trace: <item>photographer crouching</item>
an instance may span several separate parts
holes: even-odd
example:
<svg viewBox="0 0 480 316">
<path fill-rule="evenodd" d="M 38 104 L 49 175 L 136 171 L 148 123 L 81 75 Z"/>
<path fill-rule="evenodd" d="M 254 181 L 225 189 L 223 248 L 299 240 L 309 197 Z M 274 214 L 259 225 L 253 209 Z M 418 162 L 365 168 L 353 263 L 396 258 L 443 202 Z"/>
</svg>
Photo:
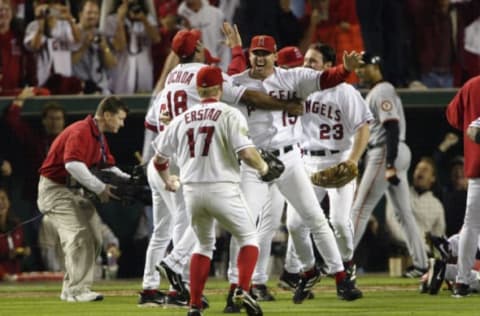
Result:
<svg viewBox="0 0 480 316">
<path fill-rule="evenodd" d="M 73 47 L 80 42 L 80 31 L 76 24 L 74 19 L 71 14 L 69 8 L 64 5 L 48 1 L 48 3 L 35 6 L 35 20 L 28 25 L 25 33 L 24 44 L 27 49 L 35 53 L 37 66 L 37 74 L 38 86 L 44 87 L 50 90 L 51 94 L 75 94 L 81 92 L 81 84 L 79 79 L 75 78 L 72 74 L 72 61 L 71 54 Z"/>
<path fill-rule="evenodd" d="M 108 95 L 111 93 L 108 87 L 107 70 L 113 67 L 117 64 L 117 59 L 111 50 L 107 42 L 105 37 L 98 29 L 100 10 L 97 0 L 87 0 L 82 2 L 80 9 L 78 26 L 81 31 L 81 45 L 72 53 L 73 70 L 73 74 L 83 82 L 83 92 L 86 94 L 98 93 Z"/>
</svg>

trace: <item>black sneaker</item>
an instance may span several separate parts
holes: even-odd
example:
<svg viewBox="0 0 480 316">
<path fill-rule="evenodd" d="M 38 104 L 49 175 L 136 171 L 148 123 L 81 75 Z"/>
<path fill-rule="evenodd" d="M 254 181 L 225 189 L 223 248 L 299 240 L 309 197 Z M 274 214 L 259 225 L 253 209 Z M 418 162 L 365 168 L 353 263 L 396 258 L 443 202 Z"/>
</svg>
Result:
<svg viewBox="0 0 480 316">
<path fill-rule="evenodd" d="M 470 295 L 472 293 L 468 284 L 459 283 L 455 283 L 455 285 L 453 291 L 452 297 L 459 298 L 465 297 Z"/>
<path fill-rule="evenodd" d="M 293 302 L 296 304 L 301 304 L 310 294 L 311 296 L 311 290 L 316 283 L 320 281 L 320 275 L 319 271 L 315 268 L 314 269 L 314 275 L 310 277 L 303 276 L 301 277 L 300 278 L 296 288 L 295 291 L 293 298 Z"/>
<path fill-rule="evenodd" d="M 189 296 L 189 292 L 183 281 L 181 274 L 179 274 L 174 271 L 163 261 L 161 261 L 156 267 L 157 271 L 159 271 L 163 276 L 169 280 L 169 282 L 176 291 L 182 296 L 187 297 Z"/>
<path fill-rule="evenodd" d="M 223 311 L 225 313 L 241 313 L 241 306 L 236 305 L 233 301 L 233 298 L 234 290 L 230 290 L 228 294 L 227 299 L 226 305 Z"/>
<path fill-rule="evenodd" d="M 404 278 L 418 278 L 424 275 L 428 270 L 423 268 L 421 268 L 414 266 L 409 266 L 406 271 L 403 275 Z"/>
<path fill-rule="evenodd" d="M 168 295 L 166 297 L 165 304 L 170 306 L 173 307 L 183 307 L 187 308 L 189 305 L 189 297 L 184 296 L 178 293 L 179 292 L 176 292 L 172 293 L 168 293 Z"/>
<path fill-rule="evenodd" d="M 232 299 L 234 304 L 238 306 L 242 306 L 244 307 L 246 311 L 248 316 L 263 316 L 263 313 L 261 308 L 257 301 L 250 296 L 248 292 L 239 287 L 238 287 L 234 290 Z"/>
<path fill-rule="evenodd" d="M 210 307 L 209 302 L 209 301 L 206 296 L 202 295 L 201 302 L 202 300 L 202 310 L 208 309 Z"/>
<path fill-rule="evenodd" d="M 452 255 L 451 256 L 450 244 L 447 238 L 443 236 L 437 236 L 430 234 L 432 233 L 427 233 L 426 236 L 427 243 L 431 244 L 440 254 L 443 260 L 447 262 L 451 259 Z"/>
<path fill-rule="evenodd" d="M 201 311 L 202 310 L 196 307 L 197 306 L 192 306 L 189 311 L 188 310 L 187 316 L 201 316 L 203 315 Z"/>
<path fill-rule="evenodd" d="M 343 262 L 344 268 L 348 278 L 355 284 L 356 280 L 356 267 L 355 263 L 352 262 L 354 261 Z"/>
<path fill-rule="evenodd" d="M 251 287 L 250 292 L 251 296 L 257 301 L 275 301 L 275 299 L 268 289 L 266 285 L 264 284 L 256 284 Z"/>
<path fill-rule="evenodd" d="M 295 291 L 295 289 L 299 281 L 300 277 L 301 276 L 297 273 L 290 273 L 285 270 L 284 269 L 281 275 L 280 274 L 278 286 L 284 290 L 288 290 Z"/>
<path fill-rule="evenodd" d="M 148 293 L 149 292 L 141 291 L 143 292 L 139 292 L 138 307 L 156 307 L 161 306 L 165 304 L 165 299 L 166 295 L 160 291 L 156 291 L 152 294 Z"/>
<path fill-rule="evenodd" d="M 337 297 L 340 299 L 348 301 L 352 301 L 361 298 L 363 295 L 361 291 L 355 286 L 354 282 L 353 282 L 346 277 L 346 278 L 339 283 L 337 285 Z"/>
<path fill-rule="evenodd" d="M 438 294 L 442 284 L 445 277 L 446 267 L 446 262 L 444 261 L 439 259 L 435 259 L 434 264 L 429 268 L 429 272 L 428 283 L 429 294 L 434 295 Z"/>
</svg>

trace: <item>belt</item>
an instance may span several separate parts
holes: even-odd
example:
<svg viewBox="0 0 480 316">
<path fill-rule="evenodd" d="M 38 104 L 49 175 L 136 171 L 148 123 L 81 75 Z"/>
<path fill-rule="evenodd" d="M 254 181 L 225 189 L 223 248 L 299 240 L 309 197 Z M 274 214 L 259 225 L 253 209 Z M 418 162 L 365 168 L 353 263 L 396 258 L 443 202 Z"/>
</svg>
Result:
<svg viewBox="0 0 480 316">
<path fill-rule="evenodd" d="M 335 154 L 340 152 L 340 150 L 303 150 L 303 153 L 312 156 L 325 156 Z"/>
<path fill-rule="evenodd" d="M 294 145 L 288 145 L 284 147 L 283 148 L 270 151 L 273 155 L 277 157 L 281 155 L 282 154 L 292 151 L 294 147 Z"/>
</svg>

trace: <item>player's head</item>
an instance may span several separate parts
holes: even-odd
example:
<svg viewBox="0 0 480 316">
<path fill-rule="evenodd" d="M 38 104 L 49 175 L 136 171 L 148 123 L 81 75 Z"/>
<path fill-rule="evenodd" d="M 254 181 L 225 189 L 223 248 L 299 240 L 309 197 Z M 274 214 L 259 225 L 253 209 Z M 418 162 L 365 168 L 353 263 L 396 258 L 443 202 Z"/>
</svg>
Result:
<svg viewBox="0 0 480 316">
<path fill-rule="evenodd" d="M 288 46 L 281 49 L 277 52 L 277 64 L 279 67 L 287 69 L 292 68 L 298 67 L 303 65 L 304 57 L 299 48 L 295 46 Z"/>
<path fill-rule="evenodd" d="M 360 79 L 361 83 L 368 85 L 371 85 L 377 82 L 382 80 L 383 78 L 381 67 L 381 63 L 382 61 L 380 57 L 371 53 L 365 52 L 362 56 L 363 64 L 355 70 L 357 75 Z"/>
<path fill-rule="evenodd" d="M 95 0 L 84 0 L 81 5 L 80 7 L 79 20 L 82 27 L 89 28 L 93 28 L 97 27 L 99 21 L 100 11 L 99 5 L 97 1 Z"/>
<path fill-rule="evenodd" d="M 249 53 L 249 60 L 251 65 L 251 69 L 250 73 L 252 77 L 262 79 L 267 77 L 273 72 L 275 63 L 277 59 L 276 48 L 276 44 L 275 40 L 272 36 L 264 35 L 258 35 L 253 37 L 250 44 Z"/>
<path fill-rule="evenodd" d="M 421 191 L 430 190 L 433 186 L 436 180 L 436 170 L 435 163 L 432 158 L 428 157 L 422 157 L 415 167 L 413 175 L 413 186 L 417 191 L 419 190 Z"/>
<path fill-rule="evenodd" d="M 304 62 L 304 67 L 314 69 L 320 71 L 325 70 L 335 65 L 336 58 L 336 54 L 334 49 L 330 46 L 326 44 L 318 43 L 311 44 L 305 55 Z"/>
<path fill-rule="evenodd" d="M 195 28 L 191 30 L 182 30 L 178 32 L 174 37 L 172 41 L 172 49 L 178 56 L 180 60 L 180 63 L 199 62 L 204 62 L 205 59 L 204 54 L 204 49 L 203 45 L 201 41 L 201 32 Z"/>
<path fill-rule="evenodd" d="M 95 114 L 95 118 L 99 124 L 99 129 L 103 132 L 117 133 L 120 128 L 124 126 L 124 120 L 125 120 L 129 110 L 126 104 L 122 100 L 117 97 L 113 96 L 108 96 L 101 100 L 98 106 Z"/>
<path fill-rule="evenodd" d="M 54 136 L 58 135 L 65 127 L 65 111 L 63 107 L 59 104 L 55 102 L 49 102 L 44 105 L 42 112 L 42 124 L 44 127 L 46 134 Z"/>
<path fill-rule="evenodd" d="M 216 66 L 204 66 L 198 71 L 196 79 L 197 90 L 201 99 L 214 99 L 219 100 L 222 94 L 222 89 L 223 79 L 222 72 L 220 68 Z"/>
<path fill-rule="evenodd" d="M 10 24 L 12 20 L 13 16 L 11 0 L 0 0 L 0 30 L 4 29 L 8 29 L 10 28 Z"/>
</svg>

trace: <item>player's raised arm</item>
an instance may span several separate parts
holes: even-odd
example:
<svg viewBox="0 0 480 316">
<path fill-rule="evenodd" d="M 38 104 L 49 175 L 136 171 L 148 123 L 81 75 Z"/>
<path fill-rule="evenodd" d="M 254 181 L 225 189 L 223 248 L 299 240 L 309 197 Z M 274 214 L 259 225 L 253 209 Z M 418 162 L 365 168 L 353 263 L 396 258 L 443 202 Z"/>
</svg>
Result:
<svg viewBox="0 0 480 316">
<path fill-rule="evenodd" d="M 320 80 L 320 85 L 321 89 L 327 89 L 335 86 L 345 81 L 349 74 L 357 68 L 362 64 L 362 54 L 354 51 L 347 53 L 346 50 L 343 54 L 343 64 L 329 69 L 324 71 L 321 75 Z"/>
</svg>

